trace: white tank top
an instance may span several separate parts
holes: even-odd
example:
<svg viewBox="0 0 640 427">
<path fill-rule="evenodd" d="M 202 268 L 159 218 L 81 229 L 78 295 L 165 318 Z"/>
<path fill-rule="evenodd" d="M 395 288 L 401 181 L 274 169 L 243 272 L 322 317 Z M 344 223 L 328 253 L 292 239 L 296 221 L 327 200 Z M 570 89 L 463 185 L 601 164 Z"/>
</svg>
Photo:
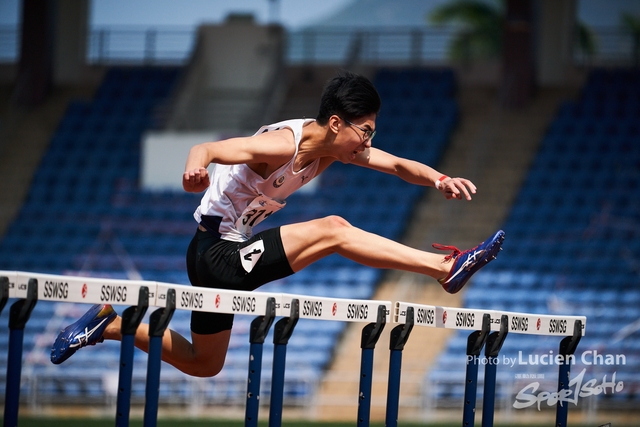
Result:
<svg viewBox="0 0 640 427">
<path fill-rule="evenodd" d="M 254 135 L 289 127 L 294 132 L 295 152 L 291 159 L 265 179 L 249 168 L 246 164 L 230 165 L 215 164 L 208 188 L 194 214 L 196 221 L 200 223 L 203 215 L 222 217 L 219 230 L 222 239 L 240 242 L 248 240 L 251 236 L 253 227 L 272 214 L 285 206 L 287 197 L 305 184 L 309 182 L 317 175 L 319 158 L 299 171 L 293 171 L 294 160 L 298 152 L 303 126 L 314 119 L 295 119 L 281 122 L 261 127 Z"/>
</svg>

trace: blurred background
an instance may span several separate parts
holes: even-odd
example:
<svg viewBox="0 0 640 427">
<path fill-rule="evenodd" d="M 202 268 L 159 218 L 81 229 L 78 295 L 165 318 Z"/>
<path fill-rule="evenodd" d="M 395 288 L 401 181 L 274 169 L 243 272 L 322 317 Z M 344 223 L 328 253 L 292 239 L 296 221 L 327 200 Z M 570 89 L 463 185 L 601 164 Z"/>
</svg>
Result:
<svg viewBox="0 0 640 427">
<path fill-rule="evenodd" d="M 572 374 L 577 399 L 570 406 L 570 420 L 635 424 L 640 393 L 640 2 L 632 0 L 394 0 L 256 0 L 214 1 L 0 0 L 0 269 L 188 284 L 183 255 L 196 227 L 192 214 L 201 196 L 183 193 L 180 180 L 189 147 L 200 142 L 253 133 L 261 125 L 291 118 L 315 117 L 323 84 L 343 68 L 371 77 L 383 99 L 374 145 L 392 153 L 424 162 L 451 176 L 467 176 L 479 189 L 471 203 L 442 200 L 438 192 L 413 186 L 392 177 L 347 165 L 332 165 L 309 190 L 290 197 L 288 207 L 261 225 L 269 227 L 338 213 L 356 226 L 428 251 L 434 242 L 472 248 L 500 227 L 507 233 L 503 252 L 459 294 L 447 295 L 435 281 L 418 275 L 367 268 L 333 255 L 291 277 L 265 286 L 263 290 L 338 297 L 413 301 L 425 304 L 587 316 L 586 334 L 578 347 Z M 88 306 L 39 302 L 26 327 L 21 399 L 26 413 L 103 415 L 115 412 L 119 344 L 111 342 L 81 351 L 61 367 L 49 363 L 49 348 L 58 330 L 84 313 Z M 340 323 L 300 321 L 288 347 L 284 417 L 320 420 L 352 420 L 357 410 L 359 331 Z M 400 420 L 427 422 L 461 417 L 467 333 L 415 329 L 404 350 Z M 161 412 L 185 417 L 242 416 L 245 399 L 249 320 L 237 317 L 225 368 L 216 379 L 189 378 L 167 365 L 162 365 Z M 509 423 L 554 420 L 555 408 L 545 402 L 522 409 L 515 409 L 516 395 L 535 381 L 539 392 L 556 391 L 558 366 L 541 362 L 541 356 L 558 353 L 559 339 L 510 334 L 501 353 L 518 362 L 498 366 L 497 420 Z M 388 365 L 387 330 L 376 351 L 372 419 L 384 419 Z M 147 355 L 138 352 L 135 359 L 133 405 L 143 405 Z M 176 312 L 170 327 L 188 335 L 189 312 Z M 0 365 L 6 365 L 8 329 L 0 329 Z M 262 403 L 268 403 L 270 373 L 265 368 Z M 269 367 L 271 351 L 265 345 L 265 367 Z M 9 320 L 5 309 L 0 324 Z"/>
</svg>

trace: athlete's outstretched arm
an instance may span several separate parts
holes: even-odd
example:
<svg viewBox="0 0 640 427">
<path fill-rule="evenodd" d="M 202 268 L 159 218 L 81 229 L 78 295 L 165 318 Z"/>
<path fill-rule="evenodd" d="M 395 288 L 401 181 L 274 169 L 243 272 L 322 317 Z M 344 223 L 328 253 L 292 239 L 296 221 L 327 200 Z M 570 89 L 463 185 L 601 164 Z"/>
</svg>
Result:
<svg viewBox="0 0 640 427">
<path fill-rule="evenodd" d="M 229 165 L 234 164 L 264 164 L 274 166 L 284 164 L 295 152 L 293 133 L 288 129 L 283 129 L 248 137 L 232 138 L 215 142 L 206 142 L 192 147 L 188 155 L 183 176 L 183 188 L 188 192 L 198 192 L 206 190 L 209 185 L 209 175 L 206 168 L 212 163 Z"/>
<path fill-rule="evenodd" d="M 396 156 L 372 146 L 356 157 L 355 164 L 397 176 L 402 179 L 413 184 L 425 186 L 432 186 L 438 188 L 448 200 L 454 198 L 460 199 L 465 198 L 471 201 L 471 194 L 476 194 L 476 187 L 470 180 L 458 177 L 454 178 L 448 177 L 444 178 L 436 187 L 436 182 L 445 175 L 431 167 L 416 161 Z"/>
</svg>

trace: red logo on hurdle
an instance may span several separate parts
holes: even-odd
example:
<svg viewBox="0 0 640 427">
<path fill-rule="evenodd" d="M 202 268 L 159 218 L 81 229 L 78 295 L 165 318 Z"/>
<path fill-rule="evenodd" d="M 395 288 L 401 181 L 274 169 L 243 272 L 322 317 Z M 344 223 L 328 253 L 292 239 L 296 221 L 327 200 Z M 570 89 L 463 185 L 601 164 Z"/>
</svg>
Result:
<svg viewBox="0 0 640 427">
<path fill-rule="evenodd" d="M 219 308 L 220 303 L 221 299 L 219 294 L 217 294 L 215 300 L 215 307 L 218 308 Z"/>
<path fill-rule="evenodd" d="M 541 324 L 541 320 L 539 317 L 536 324 L 536 329 L 539 330 L 540 330 Z"/>
<path fill-rule="evenodd" d="M 334 302 L 332 308 L 332 315 L 335 316 L 336 316 L 337 312 L 337 304 L 338 303 Z"/>
<path fill-rule="evenodd" d="M 443 314 L 442 320 L 443 318 L 443 324 L 446 324 L 447 318 L 447 313 L 448 312 L 444 311 Z"/>
<path fill-rule="evenodd" d="M 83 284 L 81 291 L 82 297 L 85 298 L 86 298 L 87 292 L 87 285 L 85 284 Z"/>
</svg>

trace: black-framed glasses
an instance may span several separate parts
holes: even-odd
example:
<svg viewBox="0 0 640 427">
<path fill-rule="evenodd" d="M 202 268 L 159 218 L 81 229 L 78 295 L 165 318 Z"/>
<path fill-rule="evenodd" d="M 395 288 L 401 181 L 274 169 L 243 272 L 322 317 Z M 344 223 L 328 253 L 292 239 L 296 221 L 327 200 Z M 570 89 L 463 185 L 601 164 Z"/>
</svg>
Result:
<svg viewBox="0 0 640 427">
<path fill-rule="evenodd" d="M 357 125 L 346 119 L 342 118 L 345 122 L 363 132 L 363 138 L 365 142 L 370 141 L 374 138 L 376 134 L 376 130 L 372 130 L 364 128 L 361 127 Z"/>
</svg>

